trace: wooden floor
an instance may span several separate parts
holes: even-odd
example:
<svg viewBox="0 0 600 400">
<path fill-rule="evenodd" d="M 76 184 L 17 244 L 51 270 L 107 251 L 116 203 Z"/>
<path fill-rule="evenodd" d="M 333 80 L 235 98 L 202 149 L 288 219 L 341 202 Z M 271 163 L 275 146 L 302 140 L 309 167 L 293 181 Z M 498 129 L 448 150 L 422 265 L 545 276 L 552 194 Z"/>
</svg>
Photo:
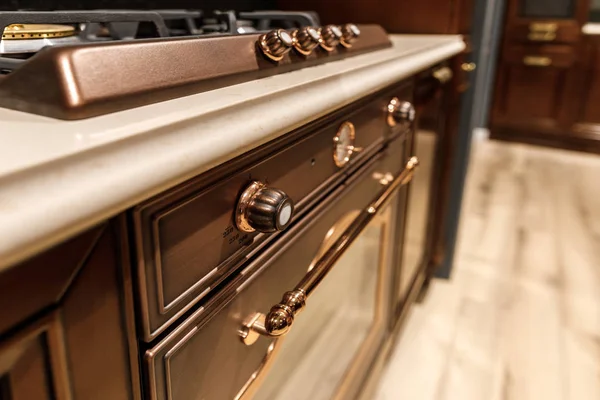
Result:
<svg viewBox="0 0 600 400">
<path fill-rule="evenodd" d="M 376 400 L 556 400 L 600 400 L 600 156 L 483 140 L 474 145 L 461 221 L 459 244 L 451 281 L 435 281 L 423 303 L 415 306 L 380 384 Z"/>
</svg>

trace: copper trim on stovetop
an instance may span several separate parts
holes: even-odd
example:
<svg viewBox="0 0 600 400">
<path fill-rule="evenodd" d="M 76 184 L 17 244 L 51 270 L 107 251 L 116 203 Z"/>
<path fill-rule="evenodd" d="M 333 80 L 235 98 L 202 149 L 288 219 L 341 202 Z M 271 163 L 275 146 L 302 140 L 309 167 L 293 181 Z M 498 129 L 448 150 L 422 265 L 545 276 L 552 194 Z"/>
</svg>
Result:
<svg viewBox="0 0 600 400">
<path fill-rule="evenodd" d="M 382 48 L 392 46 L 386 33 L 379 25 L 359 25 L 361 36 L 349 49 L 339 47 L 329 53 L 319 49 L 306 57 L 291 51 L 278 63 L 268 60 L 256 47 L 258 34 L 232 36 L 142 40 L 127 42 L 115 42 L 47 48 L 42 50 L 13 72 L 0 79 L 0 106 L 21 111 L 62 119 L 74 120 L 101 115 L 197 93 L 229 85 L 306 67 Z"/>
</svg>

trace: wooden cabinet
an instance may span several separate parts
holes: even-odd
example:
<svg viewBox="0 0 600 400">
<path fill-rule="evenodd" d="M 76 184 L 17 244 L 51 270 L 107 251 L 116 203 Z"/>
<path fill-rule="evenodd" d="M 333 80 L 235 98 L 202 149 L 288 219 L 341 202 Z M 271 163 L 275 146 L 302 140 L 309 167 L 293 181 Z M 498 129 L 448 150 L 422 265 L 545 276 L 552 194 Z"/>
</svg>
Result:
<svg viewBox="0 0 600 400">
<path fill-rule="evenodd" d="M 493 118 L 495 123 L 517 128 L 530 129 L 540 128 L 549 131 L 561 132 L 561 129 L 568 125 L 569 115 L 569 106 L 564 100 L 568 94 L 567 90 L 573 74 L 572 68 L 575 63 L 575 55 L 572 46 L 560 45 L 528 46 L 524 45 L 513 45 L 508 48 L 498 72 L 496 96 Z"/>
<path fill-rule="evenodd" d="M 411 33 L 437 33 L 444 34 L 457 33 L 466 34 L 470 32 L 474 0 L 434 0 L 410 1 L 386 0 L 376 4 L 372 2 L 357 0 L 350 1 L 338 0 L 321 1 L 317 0 L 305 0 L 299 8 L 298 3 L 290 0 L 278 0 L 277 4 L 280 9 L 296 10 L 300 8 L 317 11 L 323 24 L 333 23 L 338 24 L 350 22 L 359 23 L 376 23 L 382 25 L 388 32 Z"/>
<path fill-rule="evenodd" d="M 67 365 L 63 345 L 63 338 L 58 313 L 51 313 L 30 326 L 21 330 L 10 339 L 0 343 L 0 400 L 65 400 L 70 399 L 67 375 Z"/>
<path fill-rule="evenodd" d="M 587 22 L 590 5 L 590 0 L 509 0 L 501 56 L 498 66 L 491 125 L 492 138 L 598 152 L 600 147 L 600 105 L 600 71 L 598 54 L 600 42 L 581 33 L 582 26 Z"/>
<path fill-rule="evenodd" d="M 600 36 L 588 36 L 584 38 L 583 49 L 583 62 L 578 74 L 580 81 L 580 102 L 581 106 L 578 109 L 575 128 L 576 132 L 584 135 L 588 134 L 600 138 Z"/>
<path fill-rule="evenodd" d="M 128 264 L 127 246 L 118 239 L 124 235 L 124 221 L 120 218 L 118 222 L 104 224 L 41 254 L 1 274 L 0 279 L 6 290 L 0 294 L 0 298 L 5 300 L 6 310 L 0 315 L 3 323 L 0 344 L 0 400 L 136 400 L 141 398 L 134 327 L 132 285 Z"/>
</svg>

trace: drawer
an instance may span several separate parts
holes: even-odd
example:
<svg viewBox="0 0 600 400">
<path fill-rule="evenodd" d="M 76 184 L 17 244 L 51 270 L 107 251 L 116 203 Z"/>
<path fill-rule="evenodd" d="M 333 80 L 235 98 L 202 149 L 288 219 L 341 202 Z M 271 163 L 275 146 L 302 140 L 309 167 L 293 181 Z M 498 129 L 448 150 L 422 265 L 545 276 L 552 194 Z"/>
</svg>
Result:
<svg viewBox="0 0 600 400">
<path fill-rule="evenodd" d="M 508 26 L 506 30 L 509 40 L 513 42 L 520 42 L 544 44 L 561 43 L 570 43 L 574 44 L 579 41 L 581 33 L 581 26 L 575 21 L 542 21 L 524 22 L 515 22 Z"/>
<path fill-rule="evenodd" d="M 274 150 L 262 160 L 237 167 L 235 161 L 220 172 L 211 172 L 149 201 L 134 209 L 133 216 L 137 250 L 140 305 L 144 340 L 151 340 L 166 328 L 169 322 L 177 318 L 204 296 L 218 283 L 244 263 L 249 252 L 278 235 L 240 232 L 232 220 L 238 197 L 251 181 L 259 181 L 284 191 L 295 204 L 295 220 L 307 209 L 307 205 L 326 194 L 342 181 L 345 174 L 363 163 L 384 144 L 389 132 L 385 117 L 386 107 L 391 97 L 396 96 L 411 99 L 412 86 L 408 84 L 386 91 L 360 106 L 343 110 L 336 118 L 324 118 L 320 125 L 294 142 Z M 348 163 L 341 167 L 334 161 L 334 139 L 343 125 L 352 122 L 355 136 L 355 149 Z"/>
<path fill-rule="evenodd" d="M 545 67 L 568 68 L 574 64 L 576 59 L 576 54 L 572 46 L 562 45 L 546 45 L 532 46 L 511 46 L 506 49 L 506 53 L 504 57 L 506 63 L 513 64 L 519 64 L 528 67 Z"/>
<path fill-rule="evenodd" d="M 237 334 L 243 319 L 255 311 L 266 311 L 280 300 L 283 293 L 293 288 L 305 274 L 320 249 L 323 240 L 335 223 L 352 211 L 365 208 L 382 189 L 377 173 L 387 172 L 398 173 L 404 165 L 405 140 L 399 139 L 393 143 L 364 169 L 359 178 L 338 188 L 324 201 L 297 224 L 280 236 L 273 245 L 246 267 L 244 271 L 176 329 L 145 354 L 144 361 L 148 394 L 152 400 L 165 399 L 176 400 L 199 399 L 213 400 L 234 398 L 255 371 L 259 368 L 272 341 L 263 337 L 251 346 L 244 345 Z M 307 302 L 307 307 L 319 308 L 320 302 L 311 303 L 312 296 Z M 327 324 L 326 320 L 314 321 L 310 323 Z M 316 339 L 309 334 L 307 340 Z M 296 323 L 300 324 L 301 314 Z"/>
</svg>

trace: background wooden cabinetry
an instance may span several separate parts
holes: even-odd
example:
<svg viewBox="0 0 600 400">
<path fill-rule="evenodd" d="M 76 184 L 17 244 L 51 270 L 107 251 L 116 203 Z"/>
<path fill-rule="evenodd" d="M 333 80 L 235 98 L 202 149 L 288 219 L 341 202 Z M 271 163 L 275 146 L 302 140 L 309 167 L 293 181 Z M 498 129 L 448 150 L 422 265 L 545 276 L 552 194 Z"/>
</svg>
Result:
<svg viewBox="0 0 600 400">
<path fill-rule="evenodd" d="M 437 33 L 444 34 L 457 33 L 466 34 L 470 32 L 474 0 L 423 0 L 419 1 L 385 0 L 377 2 L 358 0 L 330 0 L 326 1 L 316 0 L 304 0 L 301 6 L 290 0 L 277 0 L 278 7 L 285 10 L 309 9 L 318 12 L 323 24 L 333 23 L 338 24 L 350 22 L 359 23 L 376 23 L 382 25 L 388 32 L 409 33 Z"/>
<path fill-rule="evenodd" d="M 576 134 L 594 137 L 600 140 L 600 36 L 586 36 L 583 41 L 582 50 L 582 63 L 581 67 L 577 72 L 580 80 L 579 85 L 581 89 L 580 98 L 580 106 L 576 115 L 576 124 L 574 128 Z"/>
<path fill-rule="evenodd" d="M 600 39 L 582 34 L 582 27 L 587 22 L 590 9 L 590 0 L 508 0 L 501 57 L 498 65 L 491 125 L 492 137 L 523 142 L 596 152 L 600 151 L 600 63 Z"/>
</svg>

